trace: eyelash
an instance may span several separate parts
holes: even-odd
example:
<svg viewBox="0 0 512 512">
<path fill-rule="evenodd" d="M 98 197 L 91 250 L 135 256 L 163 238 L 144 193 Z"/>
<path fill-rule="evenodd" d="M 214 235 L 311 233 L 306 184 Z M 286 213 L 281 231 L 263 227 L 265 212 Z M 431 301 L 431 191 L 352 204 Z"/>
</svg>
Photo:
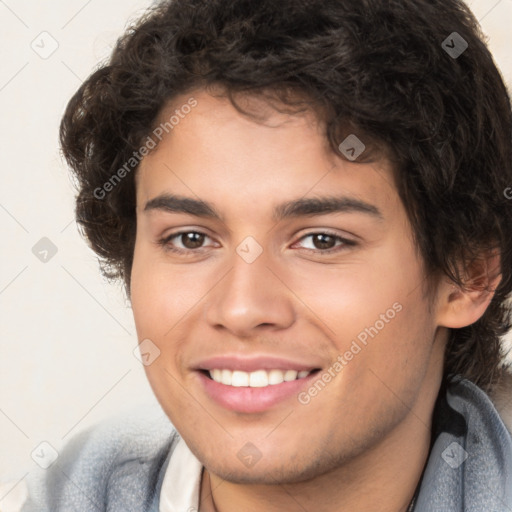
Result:
<svg viewBox="0 0 512 512">
<path fill-rule="evenodd" d="M 335 248 L 325 250 L 317 249 L 302 249 L 310 253 L 314 253 L 322 255 L 329 255 L 346 250 L 347 247 L 356 246 L 357 242 L 342 237 L 328 231 L 318 231 L 316 232 L 311 232 L 303 236 L 298 240 L 299 242 L 307 238 L 317 235 L 326 235 L 337 240 L 342 242 L 342 245 Z M 180 249 L 170 245 L 170 241 L 181 236 L 181 235 L 193 233 L 201 235 L 210 238 L 207 234 L 199 231 L 190 230 L 188 231 L 181 231 L 160 239 L 157 241 L 158 245 L 162 246 L 166 252 L 170 252 L 186 256 L 196 254 L 202 251 L 203 247 L 195 249 Z"/>
</svg>

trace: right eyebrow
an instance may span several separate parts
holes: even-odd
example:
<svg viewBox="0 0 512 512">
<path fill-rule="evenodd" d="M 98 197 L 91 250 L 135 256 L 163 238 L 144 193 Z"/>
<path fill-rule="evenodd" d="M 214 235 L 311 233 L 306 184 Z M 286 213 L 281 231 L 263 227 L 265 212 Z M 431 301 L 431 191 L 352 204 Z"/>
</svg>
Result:
<svg viewBox="0 0 512 512">
<path fill-rule="evenodd" d="M 200 217 L 205 217 L 223 221 L 221 217 L 217 212 L 212 204 L 205 201 L 171 194 L 162 194 L 148 201 L 144 207 L 144 211 L 159 210 L 174 213 L 185 213 Z"/>
</svg>

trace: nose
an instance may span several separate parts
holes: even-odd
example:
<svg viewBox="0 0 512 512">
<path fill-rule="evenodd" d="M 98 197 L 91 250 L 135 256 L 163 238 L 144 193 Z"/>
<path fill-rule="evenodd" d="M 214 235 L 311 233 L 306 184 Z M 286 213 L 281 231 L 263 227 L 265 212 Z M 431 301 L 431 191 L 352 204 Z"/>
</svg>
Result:
<svg viewBox="0 0 512 512">
<path fill-rule="evenodd" d="M 295 320 L 295 312 L 292 299 L 293 294 L 283 283 L 283 279 L 279 277 L 279 268 L 271 263 L 264 253 L 250 264 L 236 253 L 233 255 L 231 268 L 214 288 L 210 294 L 206 312 L 206 319 L 212 327 L 229 331 L 238 337 L 248 337 L 252 336 L 262 329 L 283 329 L 291 326 Z"/>
</svg>

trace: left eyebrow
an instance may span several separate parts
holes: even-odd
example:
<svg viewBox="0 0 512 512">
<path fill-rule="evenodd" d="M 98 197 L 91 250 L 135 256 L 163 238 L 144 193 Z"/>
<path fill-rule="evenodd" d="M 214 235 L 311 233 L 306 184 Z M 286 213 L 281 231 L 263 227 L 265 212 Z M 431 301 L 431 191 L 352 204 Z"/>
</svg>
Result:
<svg viewBox="0 0 512 512">
<path fill-rule="evenodd" d="M 274 207 L 272 219 L 276 222 L 294 217 L 321 215 L 332 213 L 362 213 L 380 220 L 385 219 L 377 207 L 361 200 L 344 196 L 327 196 L 315 198 L 303 198 L 282 203 Z M 148 201 L 144 207 L 144 211 L 159 210 L 174 213 L 183 213 L 223 221 L 222 217 L 210 202 L 171 194 L 162 194 Z"/>
<path fill-rule="evenodd" d="M 344 196 L 328 196 L 324 197 L 301 199 L 291 201 L 278 205 L 274 208 L 273 219 L 276 221 L 292 217 L 322 215 L 332 213 L 363 213 L 374 217 L 380 220 L 384 220 L 383 215 L 377 207 L 361 200 Z"/>
</svg>

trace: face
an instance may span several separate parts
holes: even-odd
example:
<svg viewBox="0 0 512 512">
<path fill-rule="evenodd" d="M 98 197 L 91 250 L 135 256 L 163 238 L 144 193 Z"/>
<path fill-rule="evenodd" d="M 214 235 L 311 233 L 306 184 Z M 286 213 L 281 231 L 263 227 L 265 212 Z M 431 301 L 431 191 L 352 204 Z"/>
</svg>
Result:
<svg viewBox="0 0 512 512">
<path fill-rule="evenodd" d="M 137 176 L 137 231 L 131 282 L 131 298 L 139 342 L 149 339 L 150 352 L 160 355 L 144 369 L 163 409 L 199 460 L 212 472 L 230 481 L 259 483 L 298 482 L 350 462 L 391 437 L 413 413 L 429 415 L 421 410 L 422 396 L 437 394 L 442 360 L 434 307 L 431 311 L 423 291 L 424 271 L 412 240 L 412 232 L 387 163 L 363 164 L 344 160 L 329 149 L 322 127 L 311 113 L 293 116 L 274 112 L 254 97 L 246 105 L 268 115 L 263 124 L 242 115 L 225 99 L 200 91 L 193 94 L 197 104 L 141 163 Z M 191 95 L 179 97 L 161 117 L 166 121 Z"/>
</svg>

